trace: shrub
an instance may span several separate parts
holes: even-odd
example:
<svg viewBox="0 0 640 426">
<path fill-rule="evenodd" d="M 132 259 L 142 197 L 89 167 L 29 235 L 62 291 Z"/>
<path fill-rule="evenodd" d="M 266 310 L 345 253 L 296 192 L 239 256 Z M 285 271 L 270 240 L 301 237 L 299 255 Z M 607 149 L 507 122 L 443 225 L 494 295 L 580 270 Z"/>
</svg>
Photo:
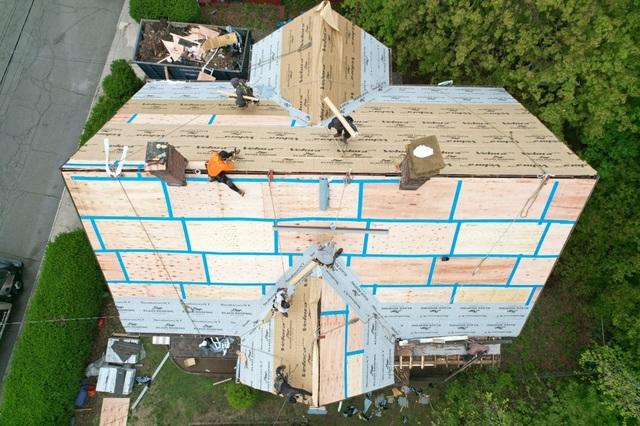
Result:
<svg viewBox="0 0 640 426">
<path fill-rule="evenodd" d="M 17 343 L 4 388 L 0 421 L 3 425 L 42 424 L 54 425 L 67 424 L 73 412 L 74 402 L 91 348 L 96 323 L 95 319 L 58 322 L 38 322 L 49 320 L 95 317 L 100 313 L 104 282 L 102 274 L 84 231 L 79 230 L 59 235 L 47 248 L 38 285 L 26 316 L 27 323 Z"/>
<path fill-rule="evenodd" d="M 85 143 L 107 123 L 127 100 L 137 92 L 144 84 L 141 80 L 137 78 L 133 70 L 125 60 L 121 59 L 115 61 L 110 65 L 111 73 L 104 80 L 102 84 L 104 92 L 104 95 L 100 97 L 94 106 L 86 123 L 83 132 L 80 137 L 80 146 Z"/>
<path fill-rule="evenodd" d="M 144 19 L 156 19 L 165 18 L 171 21 L 180 22 L 190 22 L 197 21 L 200 15 L 200 10 L 197 0 L 130 0 L 129 15 L 137 21 Z"/>
<path fill-rule="evenodd" d="M 143 86 L 144 83 L 138 78 L 129 64 L 123 59 L 117 59 L 110 65 L 111 74 L 106 76 L 102 83 L 103 90 L 106 96 L 114 100 L 124 103 Z"/>
<path fill-rule="evenodd" d="M 231 382 L 225 387 L 225 393 L 228 403 L 234 408 L 244 410 L 253 407 L 258 400 L 258 395 L 257 391 L 245 385 L 239 383 Z"/>
</svg>

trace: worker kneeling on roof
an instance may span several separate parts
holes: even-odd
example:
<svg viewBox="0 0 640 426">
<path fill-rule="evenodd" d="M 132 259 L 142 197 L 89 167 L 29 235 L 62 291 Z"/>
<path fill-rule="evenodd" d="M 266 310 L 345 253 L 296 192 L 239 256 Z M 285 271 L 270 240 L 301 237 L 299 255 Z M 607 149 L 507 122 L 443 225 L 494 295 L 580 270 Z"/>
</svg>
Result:
<svg viewBox="0 0 640 426">
<path fill-rule="evenodd" d="M 233 159 L 239 151 L 236 149 L 231 153 L 223 150 L 218 152 L 213 152 L 208 162 L 205 163 L 210 182 L 216 181 L 223 183 L 236 192 L 243 196 L 245 195 L 245 192 L 239 188 L 227 177 L 226 172 L 235 169 L 235 164 Z"/>
<path fill-rule="evenodd" d="M 284 317 L 288 317 L 288 312 L 290 304 L 288 300 L 287 289 L 285 288 L 278 288 L 276 294 L 274 298 L 273 306 L 272 310 L 280 312 Z"/>
<path fill-rule="evenodd" d="M 342 137 L 343 142 L 346 142 L 351 136 L 349 132 L 345 128 L 341 121 L 335 116 L 328 125 L 328 129 L 335 129 L 336 133 L 333 137 Z M 358 131 L 351 116 L 347 115 L 344 118 L 355 133 Z"/>
<path fill-rule="evenodd" d="M 247 84 L 246 80 L 241 79 L 237 78 L 232 78 L 230 82 L 235 90 L 236 94 L 236 105 L 241 108 L 247 107 L 247 103 L 244 97 L 254 97 L 253 89 Z M 257 101 L 252 101 L 253 102 L 259 103 Z"/>
</svg>

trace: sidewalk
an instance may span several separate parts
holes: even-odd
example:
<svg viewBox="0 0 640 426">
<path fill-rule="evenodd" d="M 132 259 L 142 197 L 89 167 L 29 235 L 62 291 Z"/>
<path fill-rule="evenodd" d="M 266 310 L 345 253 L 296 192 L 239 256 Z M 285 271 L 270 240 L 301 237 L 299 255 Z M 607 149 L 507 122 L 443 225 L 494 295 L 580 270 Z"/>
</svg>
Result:
<svg viewBox="0 0 640 426">
<path fill-rule="evenodd" d="M 119 19 L 116 32 L 100 78 L 100 82 L 94 95 L 92 103 L 92 108 L 102 93 L 102 87 L 101 83 L 105 76 L 109 74 L 111 63 L 117 59 L 123 59 L 130 61 L 133 57 L 138 32 L 140 25 L 131 18 L 129 14 L 129 0 L 125 0 Z M 57 211 L 49 238 L 50 242 L 59 234 L 77 229 L 81 229 L 82 225 L 77 212 L 66 187 L 65 186 Z M 132 64 L 132 67 L 140 79 L 145 80 L 146 76 L 137 65 Z M 88 111 L 87 116 L 91 113 Z"/>
<path fill-rule="evenodd" d="M 116 32 L 107 57 L 98 86 L 94 95 L 91 107 L 91 109 L 102 92 L 101 82 L 110 71 L 110 65 L 116 59 L 125 59 L 128 61 L 132 59 L 139 25 L 129 15 L 129 0 L 125 0 L 120 15 Z M 68 191 L 65 186 L 62 193 L 48 240 L 52 241 L 60 234 L 78 229 L 82 229 L 82 224 Z M 13 357 L 13 353 L 11 353 L 3 378 L 9 373 L 11 362 Z M 139 77 L 145 79 L 144 73 L 138 67 L 134 65 L 134 70 Z M 41 262 L 34 281 L 37 283 L 39 278 L 42 266 L 44 262 Z M 28 311 L 34 292 L 32 292 L 26 306 L 26 311 Z M 17 340 L 20 337 L 24 324 L 21 324 L 17 335 Z M 91 113 L 89 109 L 87 116 Z"/>
</svg>

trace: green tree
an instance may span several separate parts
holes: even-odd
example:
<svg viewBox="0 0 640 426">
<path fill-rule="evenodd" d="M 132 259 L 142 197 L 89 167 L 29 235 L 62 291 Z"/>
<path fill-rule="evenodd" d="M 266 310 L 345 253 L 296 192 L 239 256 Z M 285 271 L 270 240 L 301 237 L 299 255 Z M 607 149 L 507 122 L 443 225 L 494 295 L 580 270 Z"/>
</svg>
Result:
<svg viewBox="0 0 640 426">
<path fill-rule="evenodd" d="M 226 385 L 225 391 L 225 395 L 229 404 L 234 408 L 244 410 L 253 407 L 257 403 L 259 395 L 256 390 L 240 383 L 231 382 Z"/>
<path fill-rule="evenodd" d="M 581 357 L 581 363 L 585 368 L 592 369 L 596 374 L 594 382 L 606 399 L 607 405 L 625 418 L 630 419 L 640 420 L 640 376 L 633 368 L 635 362 L 628 354 L 618 348 L 607 346 L 601 346 L 587 351 Z"/>
</svg>

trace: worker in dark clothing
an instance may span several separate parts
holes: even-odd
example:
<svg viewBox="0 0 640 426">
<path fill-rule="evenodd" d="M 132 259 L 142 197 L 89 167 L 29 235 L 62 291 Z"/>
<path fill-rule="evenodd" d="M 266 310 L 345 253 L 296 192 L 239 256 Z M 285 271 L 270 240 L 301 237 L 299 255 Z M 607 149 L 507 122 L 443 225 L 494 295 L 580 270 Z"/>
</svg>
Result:
<svg viewBox="0 0 640 426">
<path fill-rule="evenodd" d="M 303 400 L 307 397 L 311 396 L 311 393 L 303 389 L 292 387 L 294 386 L 289 385 L 288 380 L 285 374 L 284 375 L 285 366 L 284 365 L 277 367 L 276 371 L 274 383 L 274 388 L 278 395 L 282 395 L 286 400 L 292 403 Z"/>
<path fill-rule="evenodd" d="M 244 196 L 246 192 L 239 188 L 227 177 L 226 172 L 235 169 L 235 164 L 232 160 L 239 151 L 235 150 L 231 153 L 223 150 L 221 151 L 212 153 L 210 159 L 205 164 L 209 178 L 211 182 L 215 181 L 223 183 L 242 196 Z"/>
<path fill-rule="evenodd" d="M 347 142 L 347 141 L 351 136 L 349 132 L 345 129 L 341 121 L 335 116 L 331 121 L 328 126 L 329 129 L 335 129 L 336 133 L 333 137 L 342 137 L 343 142 Z M 354 133 L 358 131 L 355 125 L 352 117 L 348 115 L 344 117 L 347 122 L 354 131 Z"/>
<path fill-rule="evenodd" d="M 272 310 L 280 312 L 284 317 L 288 317 L 288 311 L 290 307 L 290 303 L 289 302 L 286 288 L 278 288 L 274 300 Z"/>
<path fill-rule="evenodd" d="M 254 97 L 253 90 L 247 83 L 245 79 L 234 78 L 230 80 L 230 82 L 235 90 L 236 96 L 236 105 L 241 108 L 247 107 L 247 102 L 244 98 L 244 96 Z"/>
</svg>

